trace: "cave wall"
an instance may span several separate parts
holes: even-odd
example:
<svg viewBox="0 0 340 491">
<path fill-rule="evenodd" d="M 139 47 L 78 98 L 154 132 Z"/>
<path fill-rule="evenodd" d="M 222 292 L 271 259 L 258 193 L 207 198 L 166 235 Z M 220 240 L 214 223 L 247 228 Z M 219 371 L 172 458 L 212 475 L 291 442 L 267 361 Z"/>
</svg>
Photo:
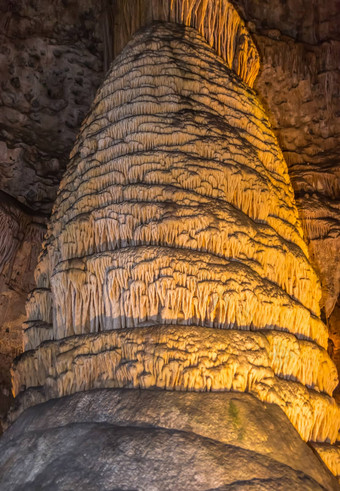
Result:
<svg viewBox="0 0 340 491">
<path fill-rule="evenodd" d="M 0 239 L 0 312 L 1 323 L 0 328 L 0 415 L 5 416 L 10 403 L 10 375 L 9 368 L 13 359 L 21 352 L 22 340 L 21 326 L 25 319 L 25 304 L 28 291 L 34 287 L 33 275 L 45 231 L 45 217 L 37 213 L 33 213 L 30 209 L 22 205 L 8 195 L 0 191 L 0 225 L 2 232 Z"/>
<path fill-rule="evenodd" d="M 107 6 L 93 0 L 46 2 L 42 0 L 2 0 L 0 4 L 1 22 L 0 47 L 1 110 L 0 115 L 0 189 L 3 193 L 0 204 L 3 227 L 3 242 L 6 246 L 0 250 L 8 266 L 1 271 L 1 294 L 0 301 L 1 327 L 0 350 L 2 402 L 4 412 L 9 400 L 9 379 L 8 370 L 11 359 L 21 350 L 21 325 L 24 315 L 25 298 L 33 283 L 33 272 L 46 220 L 50 213 L 60 179 L 78 130 L 104 74 L 110 55 L 112 12 Z M 340 49 L 339 16 L 339 1 L 324 1 L 235 0 L 234 4 L 246 21 L 260 52 L 262 66 L 255 88 L 267 110 L 288 164 L 301 219 L 314 263 L 322 282 L 324 315 L 328 318 L 333 345 L 329 348 L 338 361 L 340 343 L 339 308 L 336 304 L 339 293 L 339 151 L 336 147 L 339 135 L 339 73 L 337 62 Z M 12 251 L 9 261 L 8 248 Z"/>
<path fill-rule="evenodd" d="M 33 273 L 41 247 L 46 221 L 51 211 L 59 183 L 80 124 L 84 118 L 103 75 L 103 46 L 100 29 L 101 8 L 96 1 L 67 1 L 47 2 L 43 0 L 2 0 L 0 4 L 0 88 L 0 219 L 2 235 L 0 242 L 0 416 L 4 416 L 11 400 L 9 367 L 12 361 L 22 350 L 21 324 L 25 319 L 25 302 L 34 282 Z"/>
</svg>

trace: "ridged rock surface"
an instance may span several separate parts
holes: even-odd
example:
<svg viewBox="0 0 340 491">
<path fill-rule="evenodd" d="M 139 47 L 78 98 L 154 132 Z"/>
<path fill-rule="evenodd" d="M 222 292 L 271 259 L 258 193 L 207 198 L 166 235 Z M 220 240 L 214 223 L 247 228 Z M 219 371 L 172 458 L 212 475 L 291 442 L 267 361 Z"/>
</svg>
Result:
<svg viewBox="0 0 340 491">
<path fill-rule="evenodd" d="M 232 72 L 194 29 L 168 24 L 157 24 L 137 34 L 114 63 L 84 122 L 56 201 L 43 253 L 36 271 L 37 286 L 28 302 L 28 320 L 25 333 L 27 351 L 13 368 L 14 392 L 22 398 L 22 409 L 36 401 L 62 396 L 97 387 L 125 387 L 207 391 L 248 390 L 264 401 L 278 403 L 305 440 L 336 441 L 339 425 L 339 409 L 330 396 L 337 384 L 336 369 L 326 352 L 328 336 L 326 327 L 319 319 L 320 286 L 308 259 L 286 166 L 266 116 L 254 93 Z"/>
<path fill-rule="evenodd" d="M 0 490 L 18 489 L 17 482 L 25 483 L 24 490 L 33 490 L 42 488 L 64 490 L 74 489 L 99 490 L 125 489 L 154 490 L 275 490 L 289 491 L 302 490 L 339 490 L 337 483 L 311 449 L 301 439 L 281 410 L 275 405 L 262 403 L 248 394 L 225 393 L 205 394 L 163 391 L 110 390 L 84 392 L 48 402 L 27 410 L 4 435 L 1 444 L 0 471 Z"/>
</svg>

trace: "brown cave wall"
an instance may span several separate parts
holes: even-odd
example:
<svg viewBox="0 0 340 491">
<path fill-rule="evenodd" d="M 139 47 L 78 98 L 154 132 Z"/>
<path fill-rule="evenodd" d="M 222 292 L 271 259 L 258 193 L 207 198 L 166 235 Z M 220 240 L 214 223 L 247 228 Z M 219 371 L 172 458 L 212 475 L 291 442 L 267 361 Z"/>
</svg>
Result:
<svg viewBox="0 0 340 491">
<path fill-rule="evenodd" d="M 96 0 L 47 2 L 43 0 L 2 0 L 0 4 L 1 24 L 0 36 L 1 128 L 0 138 L 1 158 L 0 165 L 1 189 L 32 209 L 49 214 L 78 129 L 87 112 L 96 90 L 103 76 L 102 65 L 102 43 L 100 37 L 100 23 L 101 11 Z"/>
<path fill-rule="evenodd" d="M 3 406 L 8 405 L 9 375 L 7 371 L 11 358 L 21 350 L 21 324 L 27 292 L 32 286 L 34 269 L 45 220 L 49 213 L 76 134 L 103 77 L 103 67 L 110 55 L 112 11 L 94 0 L 49 2 L 26 0 L 2 0 L 0 4 L 1 22 L 0 63 L 1 97 L 0 126 L 0 190 L 4 192 L 0 213 L 4 216 L 3 235 L 13 239 L 15 253 L 1 275 L 1 354 L 4 365 L 1 374 Z M 255 87 L 268 112 L 288 164 L 302 222 L 314 264 L 320 275 L 324 293 L 323 301 L 333 343 L 331 350 L 338 363 L 340 343 L 339 306 L 335 307 L 339 293 L 339 150 L 335 147 L 339 136 L 339 74 L 337 63 L 340 45 L 338 2 L 334 0 L 328 2 L 300 0 L 292 2 L 244 0 L 235 0 L 235 4 L 253 35 L 261 56 L 261 69 Z M 15 222 L 20 233 L 10 235 Z M 19 203 L 27 206 L 26 213 Z"/>
<path fill-rule="evenodd" d="M 331 343 L 329 351 L 331 356 L 339 370 L 340 362 L 340 340 L 339 342 L 340 334 L 339 336 L 340 330 L 340 304 L 339 299 L 330 317 L 328 322 L 329 332 Z M 339 402 L 340 398 L 339 384 L 334 395 L 335 399 Z"/>
</svg>

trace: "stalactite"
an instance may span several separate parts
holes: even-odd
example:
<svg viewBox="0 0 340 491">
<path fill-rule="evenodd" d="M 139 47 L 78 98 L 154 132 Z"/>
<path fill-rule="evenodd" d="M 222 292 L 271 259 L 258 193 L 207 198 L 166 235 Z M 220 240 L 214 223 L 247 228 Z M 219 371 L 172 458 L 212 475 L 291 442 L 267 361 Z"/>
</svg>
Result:
<svg viewBox="0 0 340 491">
<path fill-rule="evenodd" d="M 44 218 L 39 216 L 34 217 L 29 210 L 2 191 L 0 194 L 0 228 L 1 232 L 0 237 L 0 273 L 5 276 L 9 277 L 18 251 L 24 242 L 32 243 L 38 247 L 42 242 L 44 230 Z"/>
<path fill-rule="evenodd" d="M 52 340 L 53 338 L 53 325 L 47 323 L 43 321 L 26 321 L 23 326 L 23 350 L 28 351 L 34 349 L 42 343 L 42 342 Z"/>
<path fill-rule="evenodd" d="M 28 300 L 26 306 L 26 311 L 27 317 L 29 321 L 44 321 L 48 323 L 52 323 L 52 303 L 51 290 L 46 288 L 37 288 L 29 294 Z"/>
<path fill-rule="evenodd" d="M 0 225 L 2 232 L 0 236 L 0 273 L 4 269 L 5 265 L 11 262 L 12 257 L 15 252 L 19 242 L 18 239 L 18 234 L 20 229 L 20 225 L 17 220 L 0 208 Z"/>
<path fill-rule="evenodd" d="M 276 283 L 290 295 L 295 297 L 317 314 L 319 299 L 315 290 L 317 279 L 308 261 L 300 249 L 293 244 L 280 239 L 271 228 L 260 224 L 255 227 L 253 222 L 244 214 L 225 204 L 212 199 L 206 199 L 204 203 L 193 202 L 181 205 L 182 197 L 179 192 L 174 205 L 169 205 L 165 194 L 163 203 L 152 202 L 151 193 L 148 201 L 130 202 L 126 200 L 94 210 L 87 220 L 81 215 L 72 219 L 58 238 L 58 247 L 65 261 L 82 255 L 115 250 L 123 246 L 135 246 L 152 241 L 156 245 L 191 249 L 206 252 L 229 259 L 236 259 L 240 261 L 248 261 L 247 265 L 257 273 Z M 187 193 L 186 200 L 191 198 Z"/>
</svg>

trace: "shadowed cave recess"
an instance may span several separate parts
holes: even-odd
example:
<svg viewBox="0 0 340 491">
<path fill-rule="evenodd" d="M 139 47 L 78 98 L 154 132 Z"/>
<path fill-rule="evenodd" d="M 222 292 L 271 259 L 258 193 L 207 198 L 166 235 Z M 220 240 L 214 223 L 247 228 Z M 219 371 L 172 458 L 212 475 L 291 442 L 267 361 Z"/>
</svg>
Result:
<svg viewBox="0 0 340 491">
<path fill-rule="evenodd" d="M 3 338 L 7 363 L 24 348 L 11 367 L 12 405 L 4 421 L 5 432 L 0 441 L 0 489 L 296 489 L 339 489 L 340 462 L 339 435 L 340 412 L 336 400 L 338 381 L 338 295 L 337 188 L 331 147 L 336 131 L 333 124 L 326 147 L 314 149 L 308 157 L 298 128 L 288 130 L 283 116 L 278 124 L 276 91 L 286 83 L 281 68 L 272 63 L 272 73 L 280 82 L 268 82 L 271 42 L 262 44 L 261 35 L 284 43 L 294 51 L 301 41 L 324 49 L 325 19 L 323 8 L 313 4 L 319 18 L 304 19 L 293 42 L 290 22 L 267 12 L 263 2 L 260 19 L 257 3 L 201 0 L 117 0 L 96 6 L 64 2 L 64 31 L 50 7 L 41 39 L 30 35 L 39 24 L 36 4 L 22 2 L 24 16 L 14 1 L 4 17 L 8 59 L 21 44 L 12 40 L 16 29 L 31 48 L 15 60 L 27 77 L 15 77 L 15 67 L 8 65 L 11 84 L 30 103 L 19 119 L 10 90 L 4 94 L 4 154 L 10 164 L 2 167 L 5 187 L 0 196 L 0 218 L 5 232 L 1 243 Z M 42 99 L 44 82 L 52 105 L 34 98 L 30 68 L 38 68 L 35 85 Z M 3 415 L 10 404 L 8 372 L 3 370 Z M 59 122 L 60 137 L 40 127 L 43 119 Z M 18 180 L 20 161 L 30 184 L 23 187 Z M 45 76 L 58 59 L 63 61 L 50 80 Z M 283 32 L 265 28 L 266 23 L 282 23 Z M 73 147 L 65 170 L 65 144 Z M 79 33 L 66 28 L 80 18 Z M 46 165 L 39 168 L 35 162 L 44 156 Z M 338 37 L 329 20 L 328 34 Z M 311 38 L 310 24 L 320 26 Z M 296 121 L 304 122 L 296 106 Z M 28 291 L 25 316 L 21 310 Z M 20 135 L 11 133 L 17 123 Z M 100 79 L 101 84 L 88 107 Z"/>
</svg>

